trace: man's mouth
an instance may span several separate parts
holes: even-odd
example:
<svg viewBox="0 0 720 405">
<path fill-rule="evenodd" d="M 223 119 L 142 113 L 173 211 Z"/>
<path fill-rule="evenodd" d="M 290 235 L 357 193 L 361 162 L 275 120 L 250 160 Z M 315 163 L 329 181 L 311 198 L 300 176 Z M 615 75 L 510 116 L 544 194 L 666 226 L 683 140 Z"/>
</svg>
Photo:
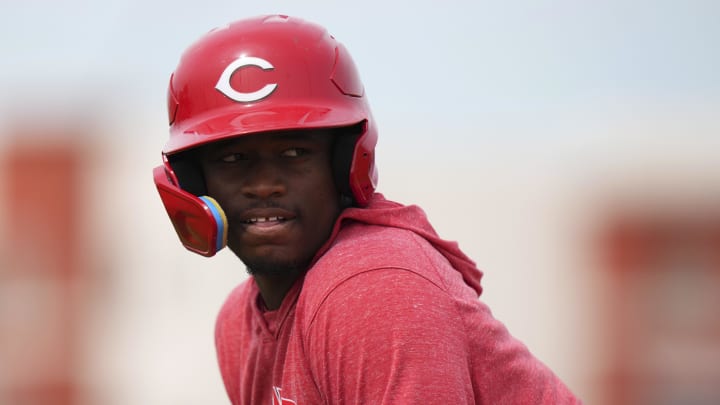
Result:
<svg viewBox="0 0 720 405">
<path fill-rule="evenodd" d="M 264 238 L 272 237 L 273 238 L 286 234 L 294 218 L 280 215 L 268 216 L 252 216 L 245 219 L 241 222 L 243 229 L 246 233 Z"/>
<path fill-rule="evenodd" d="M 269 217 L 256 217 L 247 219 L 242 222 L 245 224 L 257 224 L 272 223 L 283 222 L 287 220 L 285 217 L 279 216 L 271 216 Z"/>
<path fill-rule="evenodd" d="M 285 209 L 271 207 L 273 208 L 258 208 L 246 210 L 239 219 L 241 225 L 245 231 L 266 236 L 273 234 L 278 234 L 287 231 L 288 226 L 295 220 L 296 216 L 294 212 Z"/>
</svg>

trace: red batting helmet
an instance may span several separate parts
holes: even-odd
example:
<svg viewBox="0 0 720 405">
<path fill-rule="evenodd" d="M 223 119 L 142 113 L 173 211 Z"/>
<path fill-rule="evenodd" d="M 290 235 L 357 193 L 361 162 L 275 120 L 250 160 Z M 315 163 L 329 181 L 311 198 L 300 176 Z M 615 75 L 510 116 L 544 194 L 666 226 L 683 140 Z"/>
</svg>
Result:
<svg viewBox="0 0 720 405">
<path fill-rule="evenodd" d="M 227 225 L 221 208 L 210 198 L 204 196 L 204 180 L 183 160 L 184 152 L 206 144 L 233 137 L 263 132 L 305 129 L 352 128 L 356 135 L 345 154 L 339 188 L 351 194 L 357 206 L 365 206 L 376 187 L 377 173 L 374 162 L 374 150 L 377 140 L 377 132 L 360 77 L 348 51 L 321 26 L 293 17 L 274 15 L 241 20 L 209 32 L 186 50 L 170 80 L 168 91 L 168 106 L 170 137 L 162 152 L 164 165 L 155 169 L 154 178 L 165 207 L 182 242 L 190 250 L 210 257 L 223 246 Z"/>
</svg>

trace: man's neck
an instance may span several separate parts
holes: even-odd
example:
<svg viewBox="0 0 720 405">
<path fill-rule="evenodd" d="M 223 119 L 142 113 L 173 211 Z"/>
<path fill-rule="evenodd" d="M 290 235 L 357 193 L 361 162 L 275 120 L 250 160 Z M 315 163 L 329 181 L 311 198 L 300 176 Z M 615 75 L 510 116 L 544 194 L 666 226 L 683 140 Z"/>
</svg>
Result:
<svg viewBox="0 0 720 405">
<path fill-rule="evenodd" d="M 277 310 L 281 305 L 283 300 L 300 275 L 297 275 L 293 277 L 284 277 L 261 275 L 257 274 L 253 276 L 260 291 L 260 295 L 268 311 Z"/>
</svg>

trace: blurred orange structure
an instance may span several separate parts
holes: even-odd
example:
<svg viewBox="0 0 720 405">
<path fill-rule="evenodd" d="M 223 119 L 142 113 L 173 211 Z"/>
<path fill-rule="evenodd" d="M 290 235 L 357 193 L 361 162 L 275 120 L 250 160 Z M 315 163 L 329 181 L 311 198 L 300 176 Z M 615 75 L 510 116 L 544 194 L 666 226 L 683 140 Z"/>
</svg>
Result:
<svg viewBox="0 0 720 405">
<path fill-rule="evenodd" d="M 609 321 L 607 339 L 609 358 L 605 403 L 642 405 L 647 404 L 688 404 L 707 405 L 720 403 L 720 213 L 685 210 L 681 213 L 672 212 L 659 213 L 634 211 L 621 213 L 610 221 L 602 236 L 601 247 L 611 286 L 608 302 L 604 303 Z"/>
<path fill-rule="evenodd" d="M 2 261 L 0 272 L 0 369 L 0 404 L 75 405 L 81 385 L 76 377 L 81 348 L 80 319 L 82 296 L 77 288 L 83 273 L 81 256 L 80 221 L 82 203 L 80 199 L 82 150 L 71 142 L 51 142 L 44 143 L 12 143 L 0 157 L 1 184 L 5 186 L 1 196 L 0 207 L 5 207 L 2 217 L 4 223 Z"/>
</svg>

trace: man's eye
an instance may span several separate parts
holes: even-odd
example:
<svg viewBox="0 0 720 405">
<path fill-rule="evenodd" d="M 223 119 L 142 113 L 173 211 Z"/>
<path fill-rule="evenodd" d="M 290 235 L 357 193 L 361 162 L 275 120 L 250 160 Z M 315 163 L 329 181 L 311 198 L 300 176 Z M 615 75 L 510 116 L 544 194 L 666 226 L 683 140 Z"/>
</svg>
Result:
<svg viewBox="0 0 720 405">
<path fill-rule="evenodd" d="M 282 152 L 282 156 L 285 157 L 299 157 L 304 155 L 307 154 L 307 150 L 302 148 L 291 148 Z"/>
<path fill-rule="evenodd" d="M 244 154 L 238 153 L 235 153 L 231 154 L 224 155 L 219 159 L 223 162 L 228 163 L 232 163 L 240 161 L 246 159 Z"/>
</svg>

